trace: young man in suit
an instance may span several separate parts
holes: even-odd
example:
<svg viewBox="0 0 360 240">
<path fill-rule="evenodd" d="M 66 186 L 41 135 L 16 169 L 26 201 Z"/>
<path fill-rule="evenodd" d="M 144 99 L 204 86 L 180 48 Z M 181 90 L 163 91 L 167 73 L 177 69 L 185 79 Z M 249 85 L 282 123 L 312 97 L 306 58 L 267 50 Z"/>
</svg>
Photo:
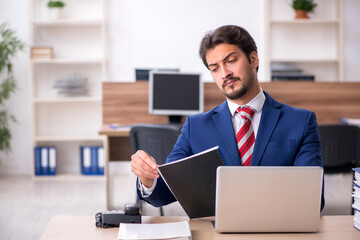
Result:
<svg viewBox="0 0 360 240">
<path fill-rule="evenodd" d="M 314 113 L 306 110 L 294 108 L 280 103 L 276 101 L 260 88 L 257 73 L 259 62 L 256 45 L 253 39 L 246 30 L 238 26 L 226 25 L 206 34 L 202 40 L 199 53 L 205 66 L 210 70 L 211 74 L 219 89 L 226 96 L 226 101 L 210 111 L 187 117 L 181 133 L 166 162 L 171 162 L 200 152 L 215 146 L 220 146 L 225 165 L 240 166 L 322 166 L 321 147 L 316 118 Z M 131 168 L 133 173 L 138 176 L 138 196 L 154 206 L 163 206 L 176 200 L 156 170 L 157 166 L 156 161 L 145 152 L 140 150 L 131 157 Z M 324 199 L 322 198 L 321 210 L 324 205 Z"/>
</svg>

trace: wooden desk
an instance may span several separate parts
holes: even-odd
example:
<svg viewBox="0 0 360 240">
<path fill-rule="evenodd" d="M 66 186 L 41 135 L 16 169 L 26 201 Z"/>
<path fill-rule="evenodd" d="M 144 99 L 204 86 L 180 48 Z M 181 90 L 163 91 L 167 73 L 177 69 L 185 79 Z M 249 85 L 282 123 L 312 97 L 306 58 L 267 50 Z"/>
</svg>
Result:
<svg viewBox="0 0 360 240">
<path fill-rule="evenodd" d="M 131 161 L 130 133 L 130 126 L 125 125 L 121 127 L 115 128 L 117 129 L 110 128 L 108 124 L 103 125 L 99 132 L 100 135 L 105 135 L 106 137 L 105 143 L 104 143 L 106 151 L 105 178 L 106 176 L 106 203 L 107 209 L 112 209 L 112 206 L 110 206 L 110 195 L 109 180 L 110 182 L 109 175 L 109 161 Z"/>
<path fill-rule="evenodd" d="M 108 151 L 108 160 L 111 161 L 126 161 L 130 160 L 131 155 L 130 140 L 130 126 L 126 125 L 123 126 L 115 129 L 111 128 L 106 124 L 107 125 L 103 125 L 99 132 L 100 135 L 104 135 L 108 138 L 106 143 L 108 147 L 107 149 Z"/>
<path fill-rule="evenodd" d="M 283 239 L 312 240 L 360 240 L 360 232 L 353 227 L 353 216 L 322 216 L 320 224 L 320 229 L 318 233 L 262 233 L 258 234 L 254 233 L 248 234 L 221 234 L 216 232 L 213 228 L 209 220 L 191 220 L 190 224 L 193 240 L 235 240 L 244 239 L 279 240 Z M 95 218 L 91 216 L 54 216 L 50 222 L 42 236 L 41 240 L 66 240 L 71 239 L 98 240 L 117 239 L 118 228 L 102 229 L 95 227 Z M 147 216 L 142 218 L 144 223 L 154 223 L 179 221 L 187 219 L 187 217 L 151 217 Z"/>
</svg>

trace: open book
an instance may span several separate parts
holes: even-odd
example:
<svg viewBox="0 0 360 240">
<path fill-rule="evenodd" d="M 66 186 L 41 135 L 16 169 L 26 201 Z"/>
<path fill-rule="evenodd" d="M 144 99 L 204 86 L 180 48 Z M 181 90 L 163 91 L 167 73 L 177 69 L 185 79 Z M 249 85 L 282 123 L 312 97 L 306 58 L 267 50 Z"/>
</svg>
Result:
<svg viewBox="0 0 360 240">
<path fill-rule="evenodd" d="M 173 162 L 164 164 L 158 167 L 159 172 L 170 190 L 183 208 L 184 210 L 190 218 L 195 218 L 206 217 L 215 215 L 215 204 L 216 182 L 216 170 L 218 166 L 224 165 L 218 146 L 214 147 L 199 153 Z"/>
</svg>

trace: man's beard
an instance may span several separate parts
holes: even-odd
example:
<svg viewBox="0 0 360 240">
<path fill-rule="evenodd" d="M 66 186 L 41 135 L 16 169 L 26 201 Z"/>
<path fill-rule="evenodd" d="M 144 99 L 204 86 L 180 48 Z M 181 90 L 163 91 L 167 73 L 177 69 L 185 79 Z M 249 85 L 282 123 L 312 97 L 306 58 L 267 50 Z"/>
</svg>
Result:
<svg viewBox="0 0 360 240">
<path fill-rule="evenodd" d="M 224 80 L 222 87 L 222 91 L 221 91 L 228 99 L 232 100 L 236 100 L 241 98 L 247 94 L 248 92 L 252 87 L 254 83 L 254 77 L 251 71 L 251 69 L 245 77 L 246 78 L 243 82 L 244 85 L 238 90 L 231 93 L 226 93 L 224 88 L 226 83 L 229 81 L 240 81 L 242 80 L 238 77 L 229 77 L 228 79 Z"/>
</svg>

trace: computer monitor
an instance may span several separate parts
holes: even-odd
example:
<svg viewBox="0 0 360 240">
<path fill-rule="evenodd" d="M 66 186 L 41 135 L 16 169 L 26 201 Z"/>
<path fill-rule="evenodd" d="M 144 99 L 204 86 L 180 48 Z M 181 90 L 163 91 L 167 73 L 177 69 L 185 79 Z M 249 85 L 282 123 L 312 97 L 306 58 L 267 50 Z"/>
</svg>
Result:
<svg viewBox="0 0 360 240">
<path fill-rule="evenodd" d="M 136 81 L 149 81 L 149 75 L 151 71 L 155 71 L 160 72 L 158 71 L 171 72 L 180 72 L 180 69 L 178 68 L 135 68 L 135 77 Z"/>
<path fill-rule="evenodd" d="M 199 73 L 186 73 L 164 72 L 150 71 L 149 94 L 149 113 L 155 115 L 169 115 L 169 123 L 181 123 L 182 116 L 191 115 L 198 113 L 203 112 L 203 84 Z"/>
</svg>

